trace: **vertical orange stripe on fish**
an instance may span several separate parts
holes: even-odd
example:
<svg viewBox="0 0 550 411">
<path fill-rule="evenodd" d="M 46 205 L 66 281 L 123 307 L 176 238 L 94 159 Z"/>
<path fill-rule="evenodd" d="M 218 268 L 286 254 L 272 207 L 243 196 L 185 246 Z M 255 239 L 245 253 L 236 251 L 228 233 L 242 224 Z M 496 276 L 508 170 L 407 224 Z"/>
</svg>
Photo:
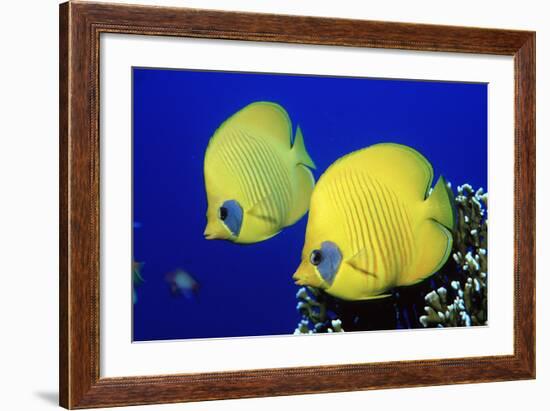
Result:
<svg viewBox="0 0 550 411">
<path fill-rule="evenodd" d="M 291 199 L 289 193 L 291 189 L 289 180 L 284 180 L 282 176 L 283 172 L 283 166 L 277 161 L 277 157 L 273 152 L 271 148 L 260 141 L 248 136 L 247 136 L 249 147 L 256 153 L 255 160 L 259 175 L 263 184 L 267 191 L 270 181 L 273 188 L 273 198 L 277 207 L 273 207 L 271 213 L 278 216 L 278 223 L 281 225 L 287 213 Z"/>
<path fill-rule="evenodd" d="M 377 187 L 377 191 L 382 207 L 383 205 L 384 214 L 386 218 L 386 225 L 388 229 L 390 239 L 397 265 L 397 272 L 401 271 L 405 264 L 404 251 L 404 246 L 400 241 L 400 234 L 397 229 L 387 197 L 387 190 L 377 179 L 373 179 Z"/>
<path fill-rule="evenodd" d="M 380 258 L 382 263 L 382 267 L 379 271 L 379 276 L 384 280 L 387 278 L 387 273 L 392 270 L 393 266 L 386 241 L 384 235 L 380 218 L 376 208 L 373 195 L 369 186 L 370 182 L 366 175 L 361 175 L 364 183 L 366 198 L 366 202 L 370 217 L 373 222 L 373 232 L 372 234 L 376 241 L 378 247 Z"/>
<path fill-rule="evenodd" d="M 369 218 L 367 217 L 366 204 L 364 193 L 364 187 L 362 187 L 356 173 L 350 173 L 348 177 L 352 187 L 357 196 L 358 208 L 359 213 L 358 217 L 360 222 L 361 232 L 361 240 L 357 252 L 364 250 L 364 253 L 367 260 L 366 265 L 367 271 L 372 272 L 376 271 L 376 255 L 374 247 L 373 249 L 372 232 L 371 234 L 372 228 L 370 227 Z"/>
</svg>

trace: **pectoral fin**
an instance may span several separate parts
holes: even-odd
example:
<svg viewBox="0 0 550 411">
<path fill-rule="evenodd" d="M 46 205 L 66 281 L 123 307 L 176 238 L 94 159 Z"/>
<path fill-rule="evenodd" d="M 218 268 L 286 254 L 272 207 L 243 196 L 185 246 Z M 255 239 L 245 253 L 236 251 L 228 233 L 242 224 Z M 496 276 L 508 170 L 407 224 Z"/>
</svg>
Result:
<svg viewBox="0 0 550 411">
<path fill-rule="evenodd" d="M 369 261 L 367 251 L 364 249 L 362 249 L 353 256 L 346 261 L 346 263 L 356 270 L 360 271 L 366 275 L 375 276 L 377 275 L 372 272 L 373 268 Z"/>
<path fill-rule="evenodd" d="M 268 194 L 261 200 L 257 202 L 252 206 L 246 210 L 247 215 L 249 216 L 274 225 L 279 225 L 277 217 L 273 215 L 272 209 L 268 205 L 272 200 L 273 194 Z"/>
</svg>

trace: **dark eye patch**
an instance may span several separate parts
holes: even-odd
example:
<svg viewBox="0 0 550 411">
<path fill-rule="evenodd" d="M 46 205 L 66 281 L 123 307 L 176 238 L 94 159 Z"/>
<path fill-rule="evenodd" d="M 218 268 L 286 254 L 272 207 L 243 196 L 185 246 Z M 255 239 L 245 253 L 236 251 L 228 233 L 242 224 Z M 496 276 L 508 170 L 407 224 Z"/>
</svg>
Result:
<svg viewBox="0 0 550 411">
<path fill-rule="evenodd" d="M 219 217 L 222 222 L 230 231 L 234 236 L 238 236 L 240 232 L 242 226 L 243 216 L 243 212 L 242 208 L 239 203 L 235 200 L 226 200 L 222 205 L 219 210 Z"/>
<path fill-rule="evenodd" d="M 323 279 L 330 285 L 332 285 L 341 263 L 342 259 L 342 255 L 337 245 L 330 241 L 326 241 L 321 244 L 321 248 L 320 252 L 322 257 L 321 260 L 317 266 L 317 270 Z"/>
</svg>

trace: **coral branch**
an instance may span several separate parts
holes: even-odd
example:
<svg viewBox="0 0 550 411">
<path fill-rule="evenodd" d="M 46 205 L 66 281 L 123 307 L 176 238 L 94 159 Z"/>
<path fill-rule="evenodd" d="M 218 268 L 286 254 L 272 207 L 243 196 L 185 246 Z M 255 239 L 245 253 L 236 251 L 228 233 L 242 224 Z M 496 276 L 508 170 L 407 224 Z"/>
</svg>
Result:
<svg viewBox="0 0 550 411">
<path fill-rule="evenodd" d="M 331 332 L 343 332 L 342 323 L 332 311 L 328 310 L 327 305 L 327 296 L 322 290 L 311 287 L 301 287 L 298 291 L 296 295 L 298 302 L 296 309 L 301 314 L 302 318 L 293 334 L 333 333 Z"/>
<path fill-rule="evenodd" d="M 467 184 L 458 187 L 456 199 L 457 219 L 457 227 L 454 234 L 453 257 L 459 277 L 450 283 L 450 289 L 443 287 L 428 293 L 425 297 L 426 306 L 424 308 L 425 314 L 418 319 L 424 327 L 447 327 L 487 325 L 487 204 L 488 196 L 481 188 L 474 192 L 473 188 Z M 453 296 L 451 304 L 447 304 L 448 295 Z"/>
</svg>

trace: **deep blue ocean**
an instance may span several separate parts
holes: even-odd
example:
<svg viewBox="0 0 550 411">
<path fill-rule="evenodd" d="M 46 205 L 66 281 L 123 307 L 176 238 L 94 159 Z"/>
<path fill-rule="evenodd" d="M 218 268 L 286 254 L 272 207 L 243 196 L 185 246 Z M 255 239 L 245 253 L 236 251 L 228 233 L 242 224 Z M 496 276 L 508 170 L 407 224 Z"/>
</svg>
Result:
<svg viewBox="0 0 550 411">
<path fill-rule="evenodd" d="M 249 103 L 262 100 L 276 102 L 286 109 L 295 127 L 300 124 L 307 149 L 317 166 L 314 172 L 316 180 L 332 162 L 351 151 L 381 142 L 393 142 L 409 145 L 422 153 L 433 165 L 436 179 L 442 173 L 453 186 L 469 182 L 474 187 L 487 187 L 487 85 L 466 83 L 216 72 L 133 68 L 133 252 L 135 261 L 143 262 L 141 272 L 144 282 L 136 288 L 137 300 L 134 305 L 133 329 L 135 341 L 170 339 L 292 334 L 300 318 L 296 308 L 296 287 L 291 278 L 300 261 L 307 216 L 269 240 L 251 245 L 240 245 L 225 241 L 208 241 L 203 238 L 207 206 L 203 175 L 203 159 L 209 139 L 222 122 Z M 198 291 L 190 295 L 173 295 L 165 276 L 178 268 L 189 273 L 199 285 Z"/>
</svg>

